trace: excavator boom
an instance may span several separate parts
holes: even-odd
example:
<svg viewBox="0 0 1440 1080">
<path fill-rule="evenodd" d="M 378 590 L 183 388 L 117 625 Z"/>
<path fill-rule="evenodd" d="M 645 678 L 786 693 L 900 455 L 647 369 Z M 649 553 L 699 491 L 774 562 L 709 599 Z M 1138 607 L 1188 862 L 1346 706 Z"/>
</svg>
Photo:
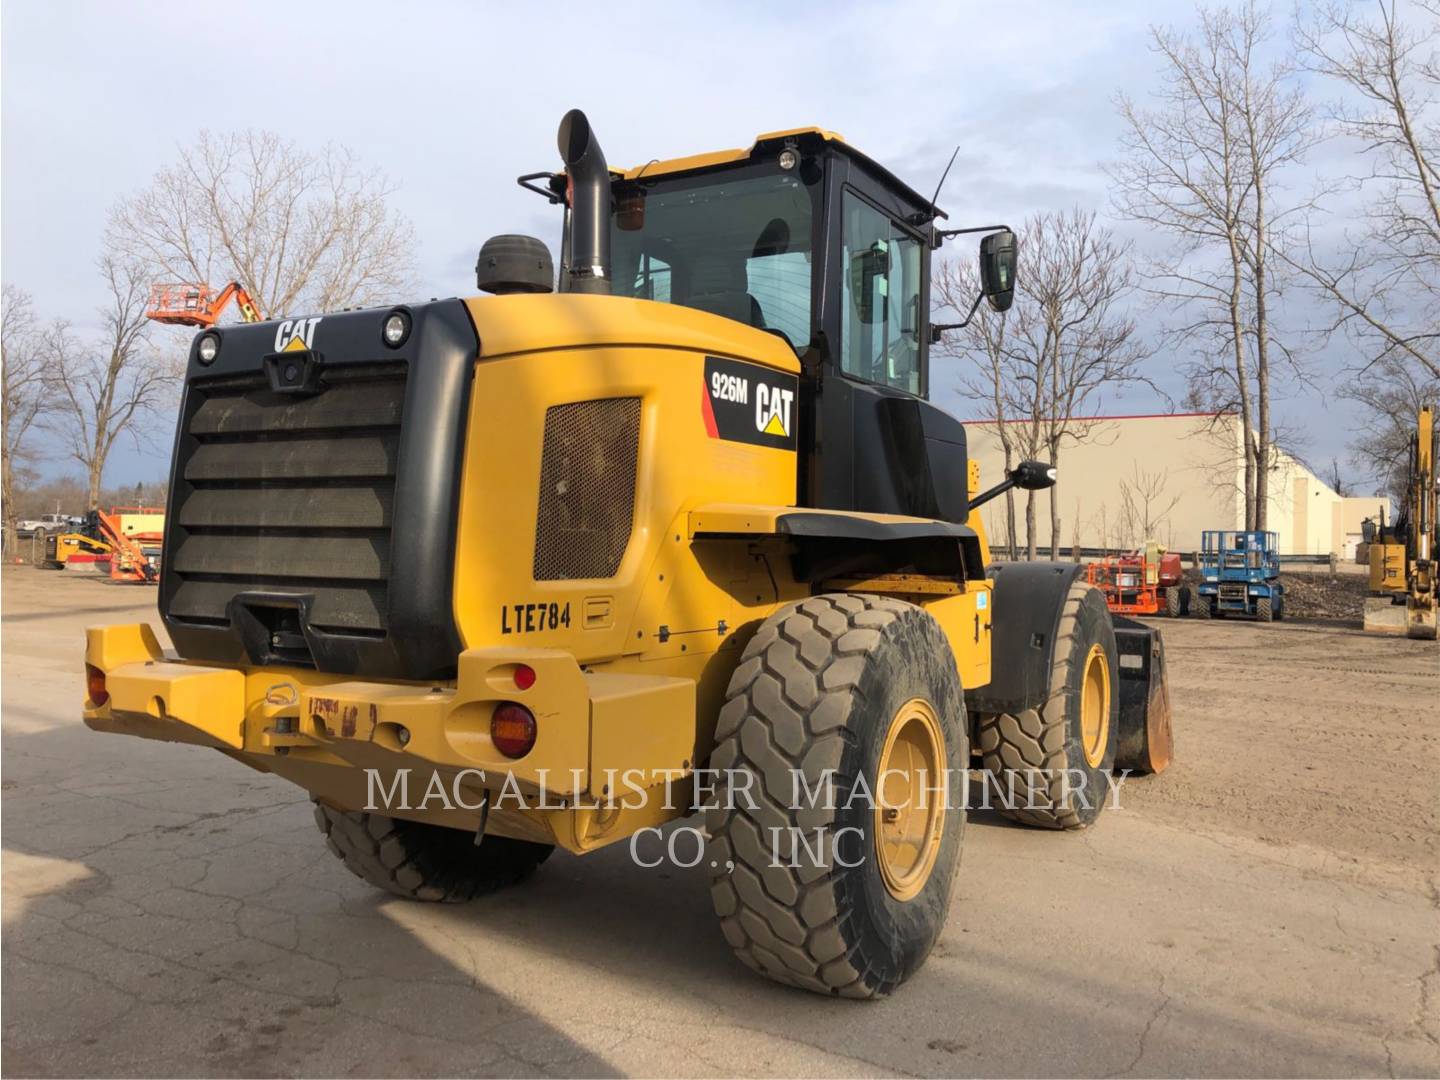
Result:
<svg viewBox="0 0 1440 1080">
<path fill-rule="evenodd" d="M 1437 531 L 1437 507 L 1436 466 L 1437 438 L 1433 406 L 1423 406 L 1418 411 L 1416 432 L 1412 443 L 1407 537 L 1406 628 L 1410 637 L 1434 640 L 1437 636 Z"/>
</svg>

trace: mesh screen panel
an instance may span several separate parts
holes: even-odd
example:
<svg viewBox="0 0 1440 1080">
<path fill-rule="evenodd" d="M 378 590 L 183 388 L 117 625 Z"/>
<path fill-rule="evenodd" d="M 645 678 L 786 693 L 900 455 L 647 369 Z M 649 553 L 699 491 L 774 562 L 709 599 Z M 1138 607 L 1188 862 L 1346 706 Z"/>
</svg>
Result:
<svg viewBox="0 0 1440 1080">
<path fill-rule="evenodd" d="M 546 410 L 533 576 L 536 581 L 606 578 L 616 575 L 632 530 L 636 480 L 641 403 L 639 398 L 617 398 L 558 405 Z"/>
</svg>

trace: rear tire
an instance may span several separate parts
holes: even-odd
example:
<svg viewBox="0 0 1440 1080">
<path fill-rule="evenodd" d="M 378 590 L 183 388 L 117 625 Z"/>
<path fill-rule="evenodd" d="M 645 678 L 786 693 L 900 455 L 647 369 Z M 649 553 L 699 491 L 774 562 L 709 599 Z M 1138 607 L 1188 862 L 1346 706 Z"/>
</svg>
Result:
<svg viewBox="0 0 1440 1080">
<path fill-rule="evenodd" d="M 1112 772 L 1118 739 L 1119 678 L 1115 633 L 1102 593 L 1082 580 L 1072 585 L 1064 601 L 1053 656 L 1048 700 L 1040 708 L 981 717 L 977 738 L 987 778 L 1000 798 L 997 809 L 1003 816 L 1023 824 L 1052 829 L 1080 829 L 1095 822 L 1107 794 L 1107 775 Z"/>
<path fill-rule="evenodd" d="M 1193 608 L 1193 612 L 1197 618 L 1206 619 L 1212 618 L 1213 613 L 1211 599 L 1207 594 L 1197 593 L 1194 599 Z"/>
<path fill-rule="evenodd" d="M 552 852 L 554 846 L 489 835 L 478 848 L 470 832 L 362 812 L 341 812 L 317 802 L 314 809 L 316 822 L 331 851 L 352 873 L 379 888 L 404 898 L 433 902 L 460 903 L 517 883 L 530 876 Z"/>
<path fill-rule="evenodd" d="M 962 844 L 965 803 L 952 788 L 963 783 L 969 758 L 962 691 L 950 643 L 935 620 L 918 606 L 877 595 L 828 594 L 782 607 L 759 627 L 730 681 L 711 764 L 718 776 L 716 799 L 707 810 L 713 902 L 725 937 L 743 963 L 775 981 L 830 995 L 869 998 L 887 995 L 921 966 L 944 927 Z M 811 791 L 823 791 L 826 771 L 833 771 L 833 798 L 810 799 L 796 789 L 799 776 Z M 818 858 L 801 845 L 822 846 Z"/>
<path fill-rule="evenodd" d="M 1182 609 L 1182 598 L 1179 586 L 1171 586 L 1166 588 L 1165 597 L 1165 610 L 1168 617 L 1175 618 L 1181 617 Z"/>
<path fill-rule="evenodd" d="M 1271 597 L 1260 597 L 1256 603 L 1256 616 L 1259 621 L 1267 623 L 1273 621 L 1274 616 Z"/>
</svg>

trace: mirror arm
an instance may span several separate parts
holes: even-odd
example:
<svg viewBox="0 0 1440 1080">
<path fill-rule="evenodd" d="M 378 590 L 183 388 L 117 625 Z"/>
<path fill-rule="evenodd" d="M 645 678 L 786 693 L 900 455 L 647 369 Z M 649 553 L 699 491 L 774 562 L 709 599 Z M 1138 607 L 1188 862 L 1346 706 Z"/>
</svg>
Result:
<svg viewBox="0 0 1440 1080">
<path fill-rule="evenodd" d="M 1015 231 L 1007 225 L 994 225 L 989 226 L 939 230 L 935 230 L 934 236 L 938 239 L 935 246 L 939 247 L 939 242 L 960 235 L 980 233 L 991 233 L 1003 231 Z"/>
<path fill-rule="evenodd" d="M 932 324 L 930 328 L 931 344 L 938 344 L 941 340 L 941 336 L 944 331 L 968 327 L 984 296 L 983 290 L 976 298 L 963 322 L 946 324 Z"/>
<path fill-rule="evenodd" d="M 1008 476 L 1004 480 L 983 492 L 970 501 L 968 505 L 971 510 L 978 507 L 1015 487 L 1018 481 L 1012 476 Z"/>
</svg>

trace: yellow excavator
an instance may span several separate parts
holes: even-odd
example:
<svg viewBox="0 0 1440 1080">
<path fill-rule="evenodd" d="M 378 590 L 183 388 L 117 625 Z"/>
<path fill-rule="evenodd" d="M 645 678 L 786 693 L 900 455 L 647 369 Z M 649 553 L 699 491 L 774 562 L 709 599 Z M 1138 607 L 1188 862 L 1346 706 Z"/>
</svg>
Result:
<svg viewBox="0 0 1440 1080">
<path fill-rule="evenodd" d="M 1440 452 L 1440 433 L 1436 430 L 1433 405 L 1418 409 L 1416 427 L 1410 441 L 1404 503 L 1392 523 L 1367 520 L 1364 524 L 1364 538 L 1368 545 L 1369 589 L 1365 612 L 1365 629 L 1372 632 L 1405 634 L 1412 638 L 1435 640 L 1437 636 L 1437 570 L 1435 562 L 1440 537 L 1437 533 L 1437 493 L 1436 460 Z"/>
</svg>

